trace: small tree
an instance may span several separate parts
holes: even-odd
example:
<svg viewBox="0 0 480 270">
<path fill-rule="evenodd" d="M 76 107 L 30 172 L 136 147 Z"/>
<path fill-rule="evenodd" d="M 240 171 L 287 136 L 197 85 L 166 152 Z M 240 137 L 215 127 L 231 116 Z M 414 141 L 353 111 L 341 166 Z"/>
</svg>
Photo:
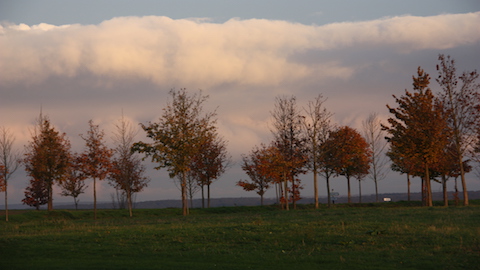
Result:
<svg viewBox="0 0 480 270">
<path fill-rule="evenodd" d="M 46 185 L 48 193 L 48 210 L 53 210 L 53 183 L 61 184 L 68 175 L 70 160 L 70 144 L 65 134 L 61 134 L 52 127 L 48 118 L 40 115 L 37 126 L 32 137 L 32 141 L 26 146 L 25 159 L 24 158 L 25 169 L 32 180 L 31 185 L 37 187 L 42 187 Z M 37 183 L 42 181 L 46 183 Z"/>
<path fill-rule="evenodd" d="M 241 187 L 246 191 L 256 191 L 260 197 L 261 205 L 264 205 L 264 194 L 278 177 L 275 169 L 276 165 L 275 162 L 276 158 L 272 147 L 266 147 L 264 144 L 259 147 L 255 147 L 248 156 L 242 156 L 242 168 L 249 177 L 251 181 L 243 180 L 237 181 L 237 186 Z"/>
<path fill-rule="evenodd" d="M 345 126 L 331 133 L 330 137 L 332 149 L 333 163 L 336 174 L 345 176 L 347 180 L 348 196 L 348 203 L 351 203 L 351 195 L 350 180 L 351 176 L 361 179 L 367 174 L 370 166 L 371 151 L 368 144 L 365 140 L 355 129 Z"/>
<path fill-rule="evenodd" d="M 96 205 L 97 201 L 96 186 L 96 179 L 101 180 L 105 179 L 110 171 L 111 165 L 112 150 L 108 148 L 105 144 L 104 139 L 104 132 L 100 130 L 98 125 L 94 125 L 92 119 L 89 122 L 89 128 L 87 136 L 79 135 L 84 139 L 86 143 L 86 147 L 85 151 L 81 155 L 83 166 L 84 172 L 86 176 L 93 179 L 94 211 L 94 219 L 98 218 L 97 217 L 97 209 Z"/>
<path fill-rule="evenodd" d="M 0 191 L 5 191 L 5 218 L 8 223 L 8 181 L 12 175 L 17 169 L 21 161 L 20 156 L 13 148 L 13 146 L 15 139 L 10 131 L 4 127 L 0 128 Z"/>
<path fill-rule="evenodd" d="M 78 155 L 74 155 L 72 159 L 72 163 L 70 166 L 67 178 L 61 184 L 62 191 L 59 195 L 66 196 L 70 196 L 74 199 L 75 209 L 78 210 L 78 206 L 79 200 L 77 199 L 79 195 L 84 193 L 87 187 L 84 181 L 87 177 L 84 172 L 83 168 L 82 159 Z"/>
<path fill-rule="evenodd" d="M 216 112 L 203 114 L 203 103 L 207 100 L 208 96 L 204 96 L 201 92 L 190 96 L 184 88 L 179 91 L 171 90 L 170 93 L 172 99 L 163 110 L 163 114 L 158 123 L 141 124 L 143 130 L 147 133 L 147 137 L 153 140 L 151 143 L 139 142 L 135 143 L 133 149 L 151 158 L 152 162 L 158 163 L 156 169 L 167 168 L 170 173 L 170 177 L 173 178 L 180 174 L 181 180 L 181 187 L 182 209 L 183 215 L 188 215 L 187 175 L 191 168 L 193 159 L 198 153 L 202 144 L 206 141 L 214 128 Z"/>
<path fill-rule="evenodd" d="M 124 191 L 127 198 L 127 201 L 130 217 L 132 217 L 133 202 L 132 200 L 133 194 L 141 191 L 148 185 L 149 179 L 144 176 L 145 170 L 145 166 L 141 163 L 141 159 L 131 149 L 134 142 L 134 138 L 137 133 L 126 120 L 122 117 L 116 126 L 117 130 L 114 136 L 114 141 L 116 146 L 114 151 L 115 153 L 111 166 L 111 170 L 108 177 L 111 185 L 112 185 L 118 190 Z"/>
<path fill-rule="evenodd" d="M 369 174 L 372 180 L 374 181 L 376 198 L 376 202 L 379 202 L 378 191 L 378 182 L 386 177 L 386 171 L 387 157 L 384 153 L 386 149 L 387 143 L 384 138 L 385 136 L 384 131 L 382 130 L 380 121 L 376 113 L 372 113 L 363 123 L 364 137 L 369 146 L 372 155 L 371 158 L 371 165 L 369 170 Z"/>
<path fill-rule="evenodd" d="M 303 127 L 307 142 L 306 144 L 308 149 L 308 167 L 313 174 L 315 209 L 319 207 L 318 195 L 318 184 L 317 177 L 321 170 L 321 163 L 320 161 L 321 157 L 327 150 L 322 147 L 324 142 L 327 140 L 329 132 L 331 131 L 332 127 L 331 121 L 332 113 L 328 112 L 323 104 L 326 101 L 321 94 L 316 97 L 314 101 L 310 101 L 307 108 L 305 109 L 306 117 L 302 117 L 303 121 L 302 120 Z"/>
<path fill-rule="evenodd" d="M 22 199 L 23 204 L 25 204 L 36 208 L 36 210 L 39 210 L 41 205 L 46 205 L 49 201 L 49 191 L 48 182 L 38 179 L 31 178 L 30 180 L 30 184 L 25 190 L 24 195 L 25 193 L 25 197 L 26 198 Z"/>
<path fill-rule="evenodd" d="M 226 149 L 226 141 L 221 138 L 213 129 L 211 135 L 210 133 L 200 145 L 199 151 L 192 157 L 191 171 L 188 172 L 193 178 L 197 180 L 197 184 L 201 187 L 202 197 L 202 207 L 204 207 L 204 187 L 207 186 L 207 207 L 210 208 L 210 186 L 214 180 L 219 178 L 223 174 L 230 163 L 230 158 Z"/>
</svg>

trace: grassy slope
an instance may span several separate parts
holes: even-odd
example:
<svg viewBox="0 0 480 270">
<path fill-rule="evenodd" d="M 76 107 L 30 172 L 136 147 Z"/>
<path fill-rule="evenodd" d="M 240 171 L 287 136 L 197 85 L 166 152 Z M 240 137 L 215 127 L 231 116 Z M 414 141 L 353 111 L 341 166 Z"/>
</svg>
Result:
<svg viewBox="0 0 480 270">
<path fill-rule="evenodd" d="M 190 217 L 182 217 L 179 209 L 136 210 L 132 219 L 125 210 L 103 210 L 99 212 L 99 219 L 95 223 L 92 211 L 20 211 L 10 216 L 10 222 L 0 221 L 0 269 L 232 269 L 420 269 L 480 269 L 480 206 L 439 208 L 405 207 L 348 207 L 344 205 L 329 209 L 302 209 L 294 211 L 282 211 L 272 207 L 235 207 L 204 209 L 192 209 Z"/>
</svg>

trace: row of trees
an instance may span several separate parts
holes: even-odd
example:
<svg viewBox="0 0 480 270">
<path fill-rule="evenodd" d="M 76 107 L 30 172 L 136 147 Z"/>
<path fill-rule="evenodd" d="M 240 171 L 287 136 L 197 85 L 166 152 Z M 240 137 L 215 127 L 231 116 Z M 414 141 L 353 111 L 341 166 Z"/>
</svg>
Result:
<svg viewBox="0 0 480 270">
<path fill-rule="evenodd" d="M 467 72 L 457 75 L 455 61 L 448 56 L 439 55 L 437 68 L 438 74 L 436 80 L 442 90 L 435 96 L 430 88 L 430 76 L 420 66 L 417 71 L 417 76 L 413 78 L 413 92 L 405 91 L 405 95 L 398 97 L 394 96 L 398 108 L 387 106 L 393 117 L 388 119 L 388 125 L 382 126 L 388 133 L 387 139 L 390 144 L 390 149 L 387 154 L 392 161 L 392 169 L 401 173 L 422 178 L 422 189 L 425 205 L 432 206 L 431 182 L 436 181 L 442 183 L 445 201 L 447 205 L 446 181 L 450 178 L 461 178 L 464 205 L 469 205 L 468 191 L 464 174 L 472 169 L 470 164 L 472 160 L 477 161 L 480 147 L 480 97 L 478 92 L 480 86 L 477 82 L 479 74 L 475 71 Z"/>
<path fill-rule="evenodd" d="M 399 98 L 394 95 L 398 108 L 387 107 L 393 116 L 388 119 L 388 124 L 382 125 L 376 114 L 371 114 L 363 123 L 363 136 L 356 130 L 348 126 L 338 127 L 331 123 L 331 114 L 324 106 L 325 99 L 320 95 L 301 110 L 297 107 L 295 97 L 280 97 L 276 99 L 275 108 L 272 113 L 273 121 L 273 139 L 270 144 L 257 146 L 247 155 L 243 156 L 242 168 L 251 179 L 238 181 L 237 185 L 248 191 L 256 191 L 260 196 L 263 205 L 263 196 L 268 189 L 275 186 L 278 200 L 287 209 L 299 199 L 301 186 L 299 175 L 310 171 L 313 175 L 315 206 L 318 207 L 318 192 L 317 175 L 321 175 L 325 178 L 329 207 L 331 203 L 330 182 L 331 177 L 344 176 L 347 180 L 348 202 L 351 202 L 350 179 L 354 178 L 358 180 L 361 201 L 361 180 L 369 175 L 374 182 L 377 203 L 378 201 L 378 181 L 386 177 L 387 155 L 390 160 L 392 169 L 406 175 L 408 180 L 408 195 L 410 199 L 410 176 L 422 177 L 422 189 L 425 205 L 432 206 L 431 181 L 442 182 L 445 203 L 448 204 L 446 181 L 450 178 L 461 178 L 464 205 L 468 205 L 468 192 L 464 173 L 471 171 L 471 160 L 480 161 L 480 102 L 478 78 L 477 72 L 463 72 L 459 77 L 456 73 L 455 62 L 449 56 L 439 55 L 438 76 L 436 80 L 442 90 L 436 98 L 429 87 L 430 76 L 419 67 L 417 73 L 413 78 L 414 93 L 405 90 L 405 95 Z"/>
<path fill-rule="evenodd" d="M 250 179 L 237 181 L 237 185 L 248 191 L 256 191 L 260 196 L 263 205 L 263 196 L 269 187 L 275 187 L 279 203 L 288 211 L 290 202 L 296 208 L 296 203 L 300 198 L 300 191 L 302 187 L 299 175 L 312 171 L 315 202 L 315 207 L 319 207 L 318 196 L 318 175 L 322 174 L 326 180 L 328 199 L 328 204 L 331 205 L 330 182 L 330 177 L 342 175 L 346 177 L 348 199 L 351 203 L 351 178 L 356 178 L 359 182 L 359 186 L 361 190 L 361 182 L 368 173 L 375 156 L 373 154 L 374 150 L 378 152 L 375 147 L 378 143 L 378 137 L 381 131 L 376 125 L 377 119 L 374 114 L 367 122 L 372 128 L 367 130 L 373 137 L 371 141 L 367 141 L 357 130 L 347 126 L 336 127 L 331 120 L 332 115 L 324 106 L 326 99 L 320 94 L 316 99 L 301 110 L 296 106 L 296 97 L 277 97 L 272 116 L 274 120 L 272 129 L 273 139 L 269 145 L 256 146 L 248 155 L 243 155 L 242 162 L 242 167 Z M 375 180 L 380 177 L 380 163 L 376 162 Z"/>
<path fill-rule="evenodd" d="M 135 131 L 122 116 L 114 135 L 114 150 L 107 147 L 104 138 L 104 132 L 90 120 L 87 135 L 80 135 L 85 142 L 85 150 L 81 153 L 75 153 L 71 151 L 70 143 L 65 133 L 61 133 L 54 128 L 47 116 L 40 114 L 32 135 L 32 139 L 26 147 L 23 162 L 26 172 L 30 179 L 30 183 L 25 192 L 25 197 L 22 201 L 26 204 L 38 208 L 43 204 L 48 204 L 48 210 L 53 210 L 53 185 L 58 184 L 62 189 L 61 195 L 73 197 L 77 208 L 78 202 L 78 196 L 84 192 L 87 186 L 84 181 L 89 178 L 93 179 L 94 215 L 96 220 L 96 187 L 97 181 L 108 179 L 111 185 L 125 193 L 130 214 L 132 217 L 132 194 L 139 192 L 148 184 L 149 180 L 144 174 L 145 168 L 141 163 L 141 159 L 130 150 L 135 135 Z"/>
</svg>

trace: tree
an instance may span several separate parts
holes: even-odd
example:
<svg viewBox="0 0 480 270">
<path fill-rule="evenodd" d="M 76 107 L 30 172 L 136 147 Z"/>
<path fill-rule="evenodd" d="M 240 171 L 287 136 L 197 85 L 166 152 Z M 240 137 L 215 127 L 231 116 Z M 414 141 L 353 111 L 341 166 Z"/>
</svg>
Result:
<svg viewBox="0 0 480 270">
<path fill-rule="evenodd" d="M 439 74 L 436 80 L 442 88 L 441 99 L 445 105 L 445 109 L 449 111 L 448 123 L 453 133 L 453 139 L 452 137 L 454 155 L 457 159 L 463 190 L 463 202 L 466 207 L 469 203 L 465 175 L 465 170 L 463 164 L 466 153 L 474 144 L 476 140 L 476 133 L 479 127 L 480 113 L 479 114 L 480 102 L 480 97 L 478 93 L 480 85 L 476 82 L 479 76 L 476 70 L 469 72 L 464 72 L 458 77 L 456 73 L 455 61 L 448 56 L 446 57 L 441 53 L 438 58 L 441 64 L 436 66 Z"/>
<path fill-rule="evenodd" d="M 305 140 L 302 136 L 302 118 L 299 113 L 296 104 L 296 98 L 292 96 L 291 98 L 283 97 L 277 97 L 274 110 L 272 113 L 273 120 L 274 119 L 272 132 L 274 136 L 274 143 L 283 157 L 283 173 L 284 171 L 283 182 L 284 186 L 283 188 L 285 204 L 285 209 L 289 210 L 288 182 L 291 182 L 291 190 L 293 206 L 296 209 L 296 202 L 299 198 L 299 192 L 296 188 L 300 186 L 297 175 L 306 173 L 305 169 L 308 158 L 305 146 Z"/>
<path fill-rule="evenodd" d="M 75 153 L 71 160 L 72 163 L 69 167 L 68 175 L 64 181 L 60 185 L 62 189 L 61 196 L 69 196 L 73 197 L 76 210 L 78 210 L 78 206 L 79 200 L 77 199 L 79 195 L 84 193 L 87 187 L 85 184 L 84 180 L 87 178 L 82 167 L 83 166 L 81 157 Z"/>
<path fill-rule="evenodd" d="M 83 165 L 84 172 L 86 176 L 93 179 L 94 211 L 94 219 L 98 218 L 97 217 L 96 196 L 96 182 L 97 178 L 99 181 L 105 179 L 111 171 L 111 164 L 112 150 L 108 148 L 105 144 L 104 139 L 104 132 L 99 129 L 99 125 L 94 125 L 93 120 L 89 120 L 89 129 L 86 136 L 80 135 L 86 143 L 86 149 L 81 155 Z"/>
<path fill-rule="evenodd" d="M 5 218 L 8 223 L 8 181 L 12 175 L 18 168 L 21 161 L 20 156 L 17 152 L 13 150 L 13 146 L 15 139 L 10 131 L 4 127 L 0 128 L 0 191 L 5 191 Z"/>
<path fill-rule="evenodd" d="M 307 142 L 309 160 L 308 158 L 308 166 L 313 174 L 315 208 L 319 208 L 318 191 L 318 184 L 317 177 L 320 172 L 320 158 L 327 150 L 322 147 L 324 142 L 327 140 L 329 132 L 331 131 L 332 127 L 330 120 L 332 115 L 323 105 L 326 100 L 320 93 L 314 100 L 309 102 L 307 108 L 305 109 L 306 117 L 302 117 L 303 119 L 302 123 Z M 327 189 L 328 194 L 331 192 Z"/>
<path fill-rule="evenodd" d="M 187 180 L 187 175 L 191 168 L 193 159 L 198 153 L 202 144 L 206 141 L 214 128 L 216 112 L 208 113 L 203 113 L 203 103 L 207 100 L 208 96 L 204 96 L 201 92 L 197 94 L 189 95 L 185 88 L 179 91 L 171 90 L 170 93 L 172 99 L 167 104 L 162 116 L 157 123 L 141 124 L 143 130 L 147 133 L 147 137 L 153 140 L 151 143 L 139 142 L 135 143 L 133 149 L 140 153 L 144 153 L 147 157 L 151 157 L 152 162 L 158 163 L 156 169 L 167 168 L 172 179 L 178 175 L 181 177 L 181 187 L 182 209 L 183 215 L 188 215 Z"/>
<path fill-rule="evenodd" d="M 384 153 L 387 143 L 384 139 L 384 133 L 381 127 L 381 124 L 376 113 L 372 113 L 362 124 L 363 124 L 364 137 L 369 146 L 372 155 L 371 158 L 371 165 L 369 170 L 369 174 L 372 180 L 374 181 L 376 198 L 376 202 L 379 202 L 378 191 L 378 182 L 386 177 L 385 166 L 387 162 L 386 156 Z"/>
<path fill-rule="evenodd" d="M 192 157 L 191 171 L 189 172 L 193 178 L 197 180 L 198 185 L 200 185 L 202 193 L 202 207 L 204 207 L 204 187 L 207 186 L 207 207 L 210 208 L 210 186 L 214 180 L 219 178 L 221 174 L 223 174 L 230 163 L 230 158 L 226 149 L 226 141 L 221 138 L 216 132 L 216 130 L 212 130 L 206 137 L 199 146 L 199 151 Z"/>
<path fill-rule="evenodd" d="M 31 183 L 35 193 L 41 187 L 45 185 L 48 193 L 48 210 L 53 210 L 53 183 L 61 184 L 68 175 L 70 160 L 70 142 L 66 137 L 65 133 L 61 134 L 52 127 L 48 118 L 41 114 L 34 132 L 32 136 L 32 140 L 26 147 L 24 162 L 26 172 L 31 178 Z M 44 183 L 37 183 L 39 182 L 46 182 Z"/>
<path fill-rule="evenodd" d="M 49 201 L 49 191 L 48 182 L 44 181 L 40 179 L 30 178 L 30 185 L 26 187 L 24 194 L 26 198 L 22 199 L 22 203 L 36 208 L 36 210 L 39 210 L 41 205 L 46 205 Z"/>
<path fill-rule="evenodd" d="M 431 187 L 431 171 L 439 161 L 448 143 L 451 132 L 447 124 L 447 120 L 443 105 L 439 100 L 435 98 L 432 92 L 428 87 L 430 78 L 428 74 L 419 67 L 417 71 L 417 77 L 413 77 L 413 86 L 415 93 L 411 93 L 405 90 L 405 95 L 399 98 L 393 96 L 398 104 L 398 108 L 391 108 L 388 104 L 387 107 L 395 118 L 389 118 L 388 122 L 391 126 L 383 126 L 389 135 L 387 138 L 390 144 L 389 154 L 395 157 L 391 162 L 402 161 L 407 161 L 402 164 L 397 164 L 400 168 L 407 164 L 411 175 L 422 177 L 425 188 L 425 201 L 427 206 L 432 206 Z"/>
<path fill-rule="evenodd" d="M 348 196 L 348 203 L 351 203 L 351 196 L 350 179 L 352 176 L 358 179 L 362 179 L 368 172 L 370 165 L 371 151 L 368 144 L 362 136 L 354 129 L 347 126 L 344 126 L 332 132 L 329 138 L 332 149 L 333 164 L 336 174 L 345 176 L 347 180 Z"/>
<path fill-rule="evenodd" d="M 255 147 L 248 156 L 244 155 L 242 157 L 242 168 L 249 177 L 251 181 L 243 180 L 237 181 L 237 186 L 241 187 L 246 191 L 255 191 L 260 197 L 261 205 L 264 205 L 264 194 L 279 177 L 275 168 L 277 166 L 276 161 L 275 150 L 272 146 L 268 147 L 262 144 L 260 147 Z"/>
<path fill-rule="evenodd" d="M 141 158 L 136 154 L 132 150 L 135 136 L 137 133 L 125 119 L 122 114 L 121 120 L 116 125 L 116 131 L 114 134 L 114 142 L 115 144 L 114 155 L 111 166 L 111 170 L 108 179 L 110 180 L 110 184 L 114 186 L 117 190 L 122 190 L 126 194 L 130 218 L 133 216 L 132 210 L 133 206 L 132 198 L 133 194 L 142 191 L 148 184 L 150 180 L 144 176 L 145 171 L 145 167 L 141 162 Z"/>
</svg>

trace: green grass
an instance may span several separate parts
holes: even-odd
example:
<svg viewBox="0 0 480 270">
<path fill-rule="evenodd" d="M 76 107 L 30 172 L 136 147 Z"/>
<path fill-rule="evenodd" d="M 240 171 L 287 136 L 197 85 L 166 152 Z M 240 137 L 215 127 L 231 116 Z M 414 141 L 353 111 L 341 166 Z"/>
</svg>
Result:
<svg viewBox="0 0 480 270">
<path fill-rule="evenodd" d="M 9 223 L 5 222 L 0 211 L 0 269 L 480 269 L 480 206 L 474 205 L 469 207 L 429 208 L 411 206 L 405 203 L 386 204 L 344 205 L 316 210 L 308 206 L 299 206 L 299 210 L 283 211 L 273 206 L 261 207 L 227 207 L 207 209 L 192 209 L 190 216 L 182 217 L 179 209 L 135 209 L 133 218 L 129 218 L 126 210 L 102 210 L 98 212 L 98 220 L 94 222 L 92 211 L 11 211 Z"/>
</svg>

